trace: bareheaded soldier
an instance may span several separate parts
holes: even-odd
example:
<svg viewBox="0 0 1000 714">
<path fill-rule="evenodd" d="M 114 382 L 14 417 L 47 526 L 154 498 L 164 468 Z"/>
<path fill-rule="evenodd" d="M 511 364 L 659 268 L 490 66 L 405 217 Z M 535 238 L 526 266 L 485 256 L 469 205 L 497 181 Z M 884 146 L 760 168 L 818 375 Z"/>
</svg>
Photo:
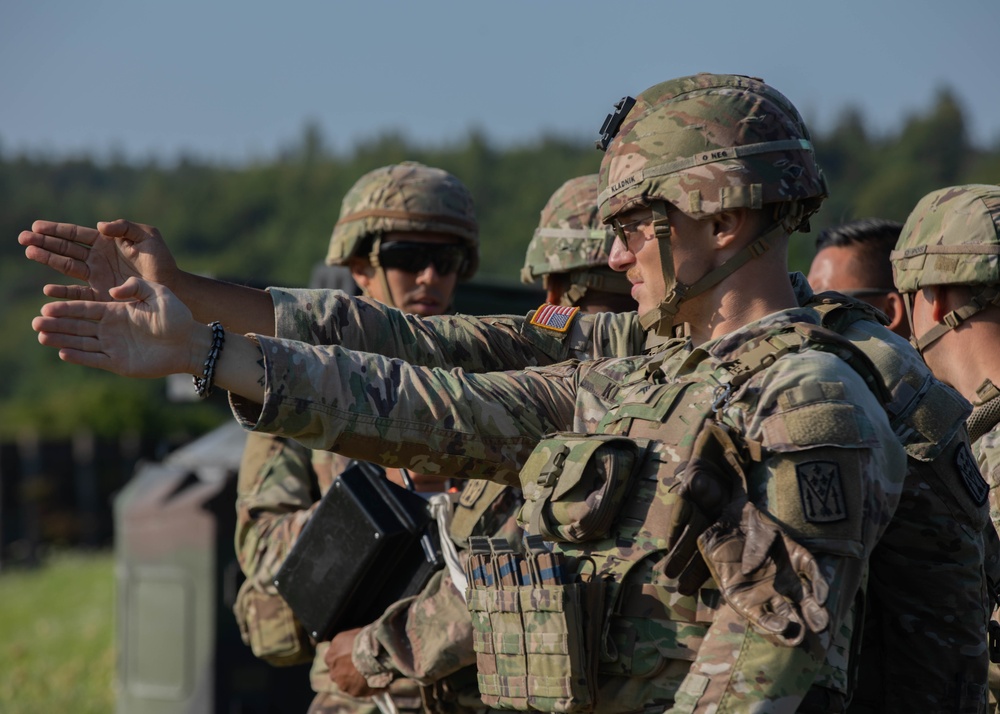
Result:
<svg viewBox="0 0 1000 714">
<path fill-rule="evenodd" d="M 219 330 L 200 323 L 166 287 L 134 278 L 108 292 L 117 302 L 49 303 L 33 325 L 63 359 L 137 376 L 182 372 L 200 375 L 199 392 L 217 385 L 230 391 L 235 414 L 245 426 L 394 467 L 416 467 L 451 476 L 519 482 L 529 503 L 521 517 L 555 549 L 534 548 L 527 567 L 490 542 L 470 574 L 469 603 L 475 619 L 483 702 L 522 709 L 620 711 L 838 711 L 846 702 L 857 601 L 871 552 L 896 508 L 906 459 L 879 400 L 888 398 L 870 362 L 844 338 L 818 324 L 813 309 L 800 307 L 787 274 L 787 239 L 819 206 L 826 191 L 803 120 L 788 99 L 760 80 L 734 75 L 694 75 L 653 86 L 606 121 L 600 199 L 602 218 L 617 229 L 609 264 L 628 276 L 642 322 L 654 337 L 646 355 L 491 374 L 423 369 L 375 355 Z"/>
<path fill-rule="evenodd" d="M 433 316 L 449 310 L 457 281 L 471 277 L 478 262 L 478 226 L 470 193 L 456 177 L 442 170 L 410 162 L 378 168 L 362 176 L 346 194 L 330 242 L 327 264 L 349 267 L 355 281 L 369 298 L 407 312 Z M 280 666 L 314 659 L 310 680 L 316 696 L 309 710 L 311 714 L 378 711 L 368 696 L 352 696 L 333 683 L 326 662 L 328 642 L 313 644 L 273 585 L 274 578 L 295 541 L 336 477 L 352 464 L 350 459 L 325 451 L 310 451 L 291 439 L 251 433 L 243 455 L 238 480 L 236 549 L 246 579 L 234 608 L 245 639 L 259 657 Z M 440 574 L 428 587 L 410 620 L 411 636 L 447 641 L 455 639 L 449 619 L 440 612 L 452 599 L 446 591 L 438 596 Z M 421 694 L 415 680 L 399 678 L 381 683 L 400 711 L 422 710 Z M 424 660 L 411 661 L 410 672 L 423 675 L 444 667 L 447 674 L 457 668 L 452 661 L 429 663 L 429 643 L 423 642 Z M 420 491 L 442 490 L 442 479 L 413 473 L 409 480 Z M 438 620 L 420 631 L 420 614 L 430 606 L 438 612 Z M 403 486 L 402 474 L 394 469 L 387 476 Z M 450 604 L 460 615 L 465 612 L 464 601 Z M 351 670 L 349 647 L 347 660 L 332 661 Z M 412 602 L 394 608 L 406 614 Z M 359 688 L 355 693 L 365 695 L 372 693 Z"/>
<path fill-rule="evenodd" d="M 520 280 L 529 285 L 541 278 L 550 304 L 566 307 L 578 307 L 584 313 L 635 311 L 637 303 L 630 296 L 631 285 L 625 276 L 609 268 L 608 259 L 614 236 L 612 229 L 601 223 L 597 205 L 599 175 L 593 174 L 568 180 L 552 195 L 541 211 L 540 220 L 527 249 Z"/>
<path fill-rule="evenodd" d="M 903 293 L 914 344 L 936 375 L 962 393 L 975 407 L 968 421 L 969 435 L 982 478 L 967 450 L 959 454 L 956 461 L 961 470 L 964 495 L 978 505 L 989 503 L 990 524 L 977 519 L 966 527 L 985 527 L 987 542 L 986 569 L 989 591 L 980 595 L 993 606 L 998 600 L 1000 577 L 995 529 L 1000 526 L 1000 404 L 1000 357 L 995 349 L 1000 340 L 1000 185 L 976 185 L 953 186 L 932 192 L 920 200 L 907 219 L 895 251 L 891 255 L 896 287 Z M 990 711 L 994 711 L 1000 688 L 1000 671 L 995 664 L 990 669 Z M 1000 660 L 997 642 L 1000 626 L 991 622 L 991 659 Z"/>
</svg>

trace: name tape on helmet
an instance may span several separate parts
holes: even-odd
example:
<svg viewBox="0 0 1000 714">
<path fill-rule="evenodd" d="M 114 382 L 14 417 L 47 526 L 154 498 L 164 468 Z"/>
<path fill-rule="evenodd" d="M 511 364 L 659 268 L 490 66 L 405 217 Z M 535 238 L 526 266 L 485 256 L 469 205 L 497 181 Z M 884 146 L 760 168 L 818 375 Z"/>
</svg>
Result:
<svg viewBox="0 0 1000 714">
<path fill-rule="evenodd" d="M 813 151 L 813 143 L 804 139 L 789 139 L 770 142 L 764 142 L 742 146 L 724 148 L 701 152 L 693 156 L 675 160 L 667 163 L 651 167 L 645 167 L 609 186 L 597 197 L 599 205 L 613 196 L 643 180 L 669 174 L 702 165 L 766 153 L 795 150 Z"/>
</svg>

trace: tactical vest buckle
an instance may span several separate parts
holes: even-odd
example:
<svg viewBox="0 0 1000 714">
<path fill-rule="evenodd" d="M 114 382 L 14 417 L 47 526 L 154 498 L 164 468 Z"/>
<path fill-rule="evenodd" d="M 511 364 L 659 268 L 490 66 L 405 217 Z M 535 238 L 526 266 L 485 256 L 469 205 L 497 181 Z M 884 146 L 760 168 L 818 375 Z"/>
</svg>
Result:
<svg viewBox="0 0 1000 714">
<path fill-rule="evenodd" d="M 558 447 L 550 460 L 540 472 L 537 482 L 540 486 L 547 488 L 554 486 L 562 472 L 565 461 L 570 451 L 569 447 L 563 444 Z"/>
</svg>

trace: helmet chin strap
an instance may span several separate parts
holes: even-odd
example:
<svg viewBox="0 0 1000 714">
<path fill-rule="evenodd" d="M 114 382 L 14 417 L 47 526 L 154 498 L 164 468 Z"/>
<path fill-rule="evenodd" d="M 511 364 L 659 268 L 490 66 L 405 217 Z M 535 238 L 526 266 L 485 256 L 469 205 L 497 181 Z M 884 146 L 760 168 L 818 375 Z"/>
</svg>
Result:
<svg viewBox="0 0 1000 714">
<path fill-rule="evenodd" d="M 985 286 L 977 293 L 973 295 L 969 302 L 945 315 L 942 320 L 922 335 L 917 336 L 913 319 L 913 293 L 902 294 L 906 315 L 911 331 L 910 342 L 919 353 L 923 356 L 923 351 L 949 331 L 956 328 L 971 317 L 991 305 L 1000 306 L 1000 289 L 994 286 Z"/>
<path fill-rule="evenodd" d="M 653 330 L 656 336 L 666 337 L 674 335 L 674 319 L 682 302 L 707 291 L 751 260 L 758 257 L 771 248 L 774 234 L 786 228 L 786 221 L 778 221 L 754 240 L 723 263 L 689 286 L 677 280 L 670 243 L 671 232 L 665 202 L 658 201 L 651 204 L 654 234 L 659 241 L 660 261 L 668 293 L 658 305 L 640 316 L 640 323 L 645 330 Z"/>
<path fill-rule="evenodd" d="M 370 265 L 375 269 L 375 279 L 380 283 L 384 297 L 381 302 L 389 307 L 397 307 L 394 302 L 394 298 L 387 279 L 384 268 L 380 265 L 379 258 L 379 254 L 382 238 L 381 234 L 377 234 L 375 238 L 371 251 L 368 257 Z M 366 295 L 370 297 L 367 290 L 362 290 Z"/>
</svg>

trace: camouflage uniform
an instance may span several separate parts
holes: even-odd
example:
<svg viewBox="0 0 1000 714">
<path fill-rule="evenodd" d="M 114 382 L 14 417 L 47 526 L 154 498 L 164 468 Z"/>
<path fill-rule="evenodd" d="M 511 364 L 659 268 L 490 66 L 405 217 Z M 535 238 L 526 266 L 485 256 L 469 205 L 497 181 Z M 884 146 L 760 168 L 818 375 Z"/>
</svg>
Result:
<svg viewBox="0 0 1000 714">
<path fill-rule="evenodd" d="M 849 325 L 842 333 L 870 356 L 891 393 L 897 396 L 893 420 L 908 452 L 908 467 L 898 510 L 872 555 L 868 602 L 870 616 L 862 650 L 856 710 L 963 711 L 958 702 L 962 690 L 968 703 L 980 700 L 985 648 L 982 583 L 983 539 L 975 532 L 983 517 L 950 459 L 964 438 L 959 424 L 967 409 L 959 396 L 936 380 L 906 341 L 864 320 Z M 579 315 L 564 334 L 531 325 L 530 317 L 471 318 L 458 316 L 406 321 L 398 313 L 331 295 L 272 289 L 280 337 L 296 340 L 324 332 L 325 342 L 397 357 L 416 364 L 473 371 L 550 364 L 572 356 L 577 358 L 639 353 L 645 336 L 636 315 Z M 842 313 L 867 311 L 862 303 L 850 308 L 839 295 L 815 298 L 801 274 L 791 275 L 800 305 L 816 308 L 815 319 L 828 325 Z M 309 308 L 316 308 L 311 319 L 316 328 L 303 327 Z M 453 348 L 434 352 L 441 342 Z M 968 617 L 954 618 L 953 612 L 969 613 Z M 939 413 L 940 421 L 927 418 Z M 974 712 L 974 703 L 963 708 Z"/>
<path fill-rule="evenodd" d="M 494 477 L 514 484 L 518 469 L 542 435 L 557 430 L 592 431 L 600 421 L 614 414 L 614 405 L 591 394 L 595 386 L 611 384 L 624 392 L 647 365 L 663 359 L 660 369 L 665 378 L 702 380 L 701 372 L 739 354 L 742 348 L 755 345 L 775 327 L 815 320 L 810 310 L 778 312 L 771 320 L 702 348 L 707 352 L 694 367 L 686 343 L 667 343 L 667 348 L 648 356 L 603 362 L 578 363 L 516 374 L 516 378 L 453 374 L 418 370 L 399 363 L 338 349 L 307 349 L 298 343 L 260 338 L 266 356 L 267 398 L 255 428 L 283 432 L 319 446 L 400 466 L 420 464 L 424 468 L 461 477 Z M 890 477 L 902 477 L 901 456 L 881 409 L 860 378 L 834 356 L 805 354 L 782 358 L 748 384 L 746 401 L 734 400 L 725 420 L 750 426 L 746 438 L 764 443 L 775 455 L 754 474 L 753 487 L 773 512 L 787 522 L 805 523 L 801 515 L 782 511 L 797 504 L 776 475 L 794 473 L 793 464 L 821 460 L 839 464 L 844 481 L 865 485 L 852 507 L 859 518 L 862 507 L 872 522 L 851 522 L 857 539 L 839 544 L 852 550 L 852 557 L 818 554 L 830 582 L 859 584 L 865 560 L 891 512 L 900 484 Z M 765 424 L 781 424 L 793 406 L 779 403 L 779 392 L 812 382 L 841 383 L 857 399 L 844 401 L 817 391 L 819 401 L 797 406 L 816 409 L 816 419 L 826 409 L 846 409 L 845 418 L 865 436 L 866 448 L 848 448 L 782 443 L 765 436 Z M 802 648 L 777 649 L 752 633 L 724 604 L 715 616 L 716 627 L 734 632 L 746 648 L 747 662 L 768 670 L 767 676 L 755 671 L 733 677 L 757 682 L 746 695 L 751 699 L 803 695 L 827 655 Z M 611 691 L 623 682 L 612 679 L 605 694 L 620 711 L 632 711 L 653 703 L 668 705 L 695 657 L 709 671 L 715 654 L 701 647 L 692 622 L 690 647 L 652 668 L 665 671 L 648 679 L 641 691 Z M 848 684 L 844 651 L 830 661 L 826 685 L 843 692 Z M 831 600 L 834 632 L 845 625 L 854 594 L 848 586 L 842 599 Z M 422 394 L 463 395 L 453 404 L 442 398 L 410 406 L 401 396 L 413 388 Z M 375 403 L 351 386 L 364 371 Z M 233 402 L 246 425 L 258 418 L 255 404 L 242 411 L 239 400 Z M 291 360 L 308 368 L 287 372 Z M 475 404 L 476 395 L 488 397 L 487 406 Z M 764 662 L 784 662 L 772 672 Z M 392 445 L 380 441 L 383 434 L 392 434 Z M 654 579 L 652 584 L 670 588 L 670 583 Z M 680 608 L 699 609 L 686 601 Z M 839 648 L 849 644 L 838 637 Z M 819 438 L 834 441 L 828 433 Z"/>
<path fill-rule="evenodd" d="M 378 710 L 371 700 L 354 698 L 340 691 L 331 679 L 324 658 L 328 642 L 313 645 L 272 584 L 276 573 L 317 504 L 339 473 L 349 466 L 351 460 L 323 451 L 311 452 L 294 441 L 256 433 L 249 437 L 241 465 L 238 488 L 236 547 L 241 566 L 247 577 L 234 607 L 245 639 L 257 655 L 279 666 L 304 662 L 314 655 L 310 681 L 317 695 L 309 711 L 314 713 L 353 712 L 373 713 Z M 380 237 L 391 231 L 442 233 L 459 237 L 468 252 L 460 277 L 464 280 L 472 275 L 478 262 L 478 232 L 471 199 L 465 187 L 447 172 L 410 162 L 371 171 L 359 179 L 345 197 L 331 240 L 326 264 L 333 266 L 345 265 L 351 257 L 367 255 L 377 267 Z M 423 706 L 415 679 L 437 679 L 470 663 L 461 659 L 460 638 L 441 638 L 443 622 L 452 622 L 452 611 L 460 610 L 469 621 L 464 602 L 447 577 L 438 576 L 417 599 L 396 604 L 394 618 L 381 618 L 379 632 L 391 645 L 389 652 L 409 652 L 407 675 L 381 679 L 378 688 L 389 688 L 398 709 L 419 710 Z M 412 605 L 415 615 L 409 618 L 404 637 L 394 628 Z M 410 648 L 407 637 L 421 642 L 421 648 Z M 378 643 L 376 635 L 368 635 L 366 642 Z"/>
<path fill-rule="evenodd" d="M 730 711 L 770 701 L 770 707 L 794 708 L 815 681 L 833 702 L 845 697 L 854 600 L 870 553 L 894 509 L 903 477 L 903 453 L 878 402 L 861 375 L 840 358 L 854 352 L 840 344 L 836 355 L 823 352 L 807 335 L 815 335 L 816 311 L 800 308 L 780 311 L 694 349 L 688 340 L 665 338 L 645 356 L 580 364 L 574 362 L 507 375 L 476 375 L 420 369 L 370 355 L 261 337 L 266 382 L 264 408 L 233 399 L 234 410 L 246 425 L 295 436 L 318 446 L 463 477 L 486 477 L 510 483 L 543 434 L 567 429 L 579 434 L 616 433 L 651 439 L 628 514 L 604 538 L 579 546 L 610 579 L 615 604 L 607 642 L 614 642 L 619 655 L 602 658 L 597 711 L 627 711 L 675 705 L 678 711 Z M 662 573 L 657 562 L 666 552 L 665 516 L 677 502 L 676 485 L 695 435 L 714 402 L 719 419 L 762 450 L 746 476 L 752 500 L 813 549 L 828 581 L 838 585 L 827 601 L 831 627 L 793 647 L 775 644 L 757 633 L 726 599 L 711 596 L 711 582 L 697 600 L 677 594 L 677 582 Z M 807 140 L 783 141 L 780 132 L 805 133 L 794 107 L 767 86 L 745 78 L 700 76 L 658 86 L 644 95 L 653 108 L 680 95 L 687 113 L 716 93 L 765 106 L 752 130 L 740 136 L 779 168 L 774 177 L 763 159 L 742 164 L 744 178 L 764 177 L 763 201 L 782 202 L 779 221 L 792 229 L 816 207 L 825 188 L 817 172 L 801 166 L 812 159 Z M 721 164 L 702 169 L 709 178 L 682 208 L 697 216 L 762 200 L 761 186 L 721 188 L 739 176 L 724 165 L 735 156 L 725 149 L 712 153 Z M 611 173 L 611 215 L 625 209 L 633 178 L 616 179 L 607 157 L 602 167 L 602 184 Z M 752 364 L 751 376 L 724 398 L 726 365 Z M 817 515 L 803 490 L 810 479 L 824 490 L 828 519 Z M 675 302 L 661 305 L 648 327 L 661 327 Z M 630 125 L 610 162 L 624 155 L 621 145 L 630 141 Z M 836 505 L 826 499 L 833 491 L 845 496 Z M 732 137 L 733 125 L 720 134 Z"/>
<path fill-rule="evenodd" d="M 590 289 L 628 295 L 632 286 L 624 275 L 608 267 L 608 259 L 614 236 L 613 230 L 601 224 L 597 204 L 599 175 L 593 174 L 568 180 L 552 195 L 541 212 L 539 224 L 527 249 L 521 279 L 523 283 L 530 284 L 541 278 L 545 287 L 549 287 L 550 275 L 566 275 L 567 286 L 561 297 L 560 305 L 577 306 Z"/>
<path fill-rule="evenodd" d="M 894 398 L 889 412 L 908 454 L 908 467 L 900 508 L 872 556 L 873 580 L 868 592 L 869 608 L 855 710 L 976 711 L 982 697 L 985 645 L 986 600 L 982 575 L 983 556 L 996 540 L 991 530 L 978 533 L 986 515 L 975 499 L 975 480 L 966 481 L 954 460 L 965 438 L 958 425 L 967 408 L 959 396 L 933 379 L 919 357 L 898 338 L 861 320 L 842 332 L 870 356 Z M 509 369 L 554 362 L 570 357 L 639 354 L 645 339 L 636 315 L 577 316 L 564 333 L 534 327 L 530 318 L 500 317 L 477 319 L 460 316 L 415 320 L 358 301 L 350 302 L 331 296 L 272 289 L 279 337 L 333 344 L 402 358 L 414 364 L 471 371 Z M 801 305 L 817 304 L 801 276 L 792 276 Z M 818 321 L 840 320 L 834 301 L 827 297 Z M 954 612 L 970 613 L 957 619 Z"/>
<path fill-rule="evenodd" d="M 987 307 L 1000 306 L 1000 185 L 964 185 L 937 190 L 923 197 L 910 214 L 891 257 L 897 289 L 904 295 L 908 314 L 912 313 L 912 294 L 927 286 L 949 285 L 968 286 L 973 294 L 970 302 L 956 309 L 923 335 L 914 332 L 912 341 L 921 350 Z M 1000 548 L 995 530 L 1000 527 L 1000 497 L 997 488 L 1000 483 L 1000 390 L 987 378 L 978 389 L 973 412 L 968 421 L 969 433 L 978 465 L 986 479 L 986 484 L 976 479 L 968 463 L 964 471 L 978 506 L 989 509 L 989 520 L 985 534 L 985 571 L 989 585 L 988 602 L 991 607 L 996 604 L 1000 585 Z M 994 711 L 1000 688 L 1000 668 L 993 664 L 990 668 L 990 710 Z"/>
</svg>

